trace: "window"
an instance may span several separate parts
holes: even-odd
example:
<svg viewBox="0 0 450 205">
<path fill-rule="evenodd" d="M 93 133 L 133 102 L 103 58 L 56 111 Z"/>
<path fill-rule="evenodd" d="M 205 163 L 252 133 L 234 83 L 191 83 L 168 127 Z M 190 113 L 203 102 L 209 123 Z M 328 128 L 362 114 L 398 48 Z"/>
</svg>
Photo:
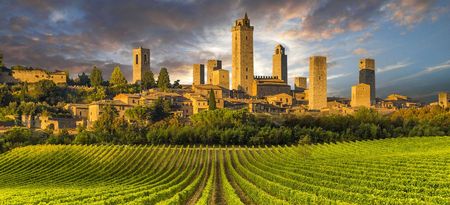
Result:
<svg viewBox="0 0 450 205">
<path fill-rule="evenodd" d="M 246 74 L 246 79 L 248 79 L 248 76 Z"/>
<path fill-rule="evenodd" d="M 139 62 L 138 58 L 138 54 L 136 54 L 135 59 L 135 64 L 138 64 Z"/>
<path fill-rule="evenodd" d="M 245 37 L 246 41 L 248 39 L 246 35 Z"/>
<path fill-rule="evenodd" d="M 148 55 L 144 54 L 144 63 L 145 65 L 148 61 L 147 60 L 147 56 Z"/>
<path fill-rule="evenodd" d="M 248 71 L 248 67 L 246 67 L 246 71 Z"/>
</svg>

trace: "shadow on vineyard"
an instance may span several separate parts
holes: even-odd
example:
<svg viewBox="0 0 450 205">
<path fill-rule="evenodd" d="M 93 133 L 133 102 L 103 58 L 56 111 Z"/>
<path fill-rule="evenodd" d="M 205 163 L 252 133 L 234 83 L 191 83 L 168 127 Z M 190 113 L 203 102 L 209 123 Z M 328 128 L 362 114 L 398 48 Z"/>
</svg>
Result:
<svg viewBox="0 0 450 205">
<path fill-rule="evenodd" d="M 244 146 L 174 146 L 78 145 L 37 145 L 16 148 L 0 155 L 0 201 L 4 204 L 37 204 L 41 203 L 58 204 L 235 204 L 408 204 L 450 204 L 449 164 L 450 160 L 450 137 L 411 137 L 401 138 L 311 145 L 250 147 Z"/>
</svg>

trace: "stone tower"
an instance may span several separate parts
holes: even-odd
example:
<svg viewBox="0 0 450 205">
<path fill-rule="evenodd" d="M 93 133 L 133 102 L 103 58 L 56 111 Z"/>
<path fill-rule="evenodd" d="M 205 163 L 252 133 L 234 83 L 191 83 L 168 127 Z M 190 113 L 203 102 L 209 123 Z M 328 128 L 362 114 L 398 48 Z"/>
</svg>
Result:
<svg viewBox="0 0 450 205">
<path fill-rule="evenodd" d="M 202 64 L 193 64 L 193 85 L 196 85 L 205 84 L 205 72 L 204 65 Z"/>
<path fill-rule="evenodd" d="M 444 107 L 442 108 L 447 108 L 448 106 L 448 93 L 446 92 L 440 92 L 438 95 L 438 102 L 439 106 Z"/>
<path fill-rule="evenodd" d="M 228 70 L 221 69 L 213 71 L 213 78 L 212 83 L 213 85 L 217 85 L 222 87 L 228 90 L 230 85 L 229 84 L 229 72 Z"/>
<path fill-rule="evenodd" d="M 306 89 L 307 89 L 307 81 L 306 77 L 295 77 L 294 80 L 294 89 L 297 91 L 302 91 Z"/>
<path fill-rule="evenodd" d="M 142 80 L 143 75 L 146 71 L 150 71 L 150 50 L 145 48 L 140 47 L 138 48 L 134 48 L 132 52 L 133 58 L 133 78 L 132 83 L 135 83 Z"/>
<path fill-rule="evenodd" d="M 213 71 L 217 70 L 222 69 L 222 64 L 221 60 L 208 60 L 207 65 L 207 83 L 205 84 L 212 84 L 213 80 Z"/>
<path fill-rule="evenodd" d="M 286 83 L 288 82 L 287 71 L 287 55 L 285 55 L 285 49 L 282 45 L 278 44 L 275 48 L 275 50 L 273 56 L 273 64 L 272 75 L 277 77 L 282 80 Z"/>
<path fill-rule="evenodd" d="M 353 86 L 352 85 L 351 92 L 351 107 L 359 107 L 361 106 L 369 108 L 371 104 L 370 99 L 370 85 L 364 83 L 360 83 L 360 84 Z"/>
<path fill-rule="evenodd" d="M 360 59 L 359 66 L 359 83 L 364 83 L 369 85 L 370 87 L 370 101 L 373 106 L 375 103 L 376 96 L 375 77 L 375 61 L 374 59 L 364 58 L 365 59 Z"/>
<path fill-rule="evenodd" d="M 327 107 L 327 66 L 326 57 L 322 56 L 310 56 L 309 75 L 309 88 L 308 92 L 309 96 L 309 110 L 319 110 Z"/>
<path fill-rule="evenodd" d="M 237 90 L 241 90 L 250 95 L 252 91 L 253 79 L 254 75 L 253 42 L 253 32 L 254 28 L 251 24 L 247 14 L 245 14 L 244 18 L 236 20 L 231 30 L 232 32 L 232 89 Z"/>
</svg>

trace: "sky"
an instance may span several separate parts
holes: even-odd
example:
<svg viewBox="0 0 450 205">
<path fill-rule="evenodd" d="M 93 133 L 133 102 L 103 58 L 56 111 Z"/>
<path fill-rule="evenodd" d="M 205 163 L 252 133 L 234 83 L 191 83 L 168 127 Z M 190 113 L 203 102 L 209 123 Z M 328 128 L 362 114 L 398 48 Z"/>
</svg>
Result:
<svg viewBox="0 0 450 205">
<path fill-rule="evenodd" d="M 295 76 L 308 76 L 309 55 L 327 55 L 328 71 L 328 96 L 350 97 L 351 86 L 358 83 L 358 63 L 360 58 L 374 58 L 376 62 L 376 78 L 377 96 L 383 98 L 392 93 L 404 94 L 421 101 L 432 101 L 437 99 L 437 91 L 450 91 L 450 0 L 289 0 L 226 0 L 130 0 L 126 1 L 114 0 L 79 1 L 65 0 L 5 0 L 0 2 L 0 47 L 6 66 L 19 65 L 44 68 L 50 70 L 67 70 L 73 78 L 82 72 L 90 72 L 94 65 L 103 70 L 104 78 L 108 80 L 114 67 L 120 66 L 127 79 L 131 80 L 132 48 L 141 46 L 151 49 L 151 68 L 156 76 L 162 66 L 169 70 L 171 81 L 179 79 L 183 85 L 192 83 L 192 64 L 199 63 L 205 64 L 208 59 L 222 59 L 224 69 L 231 70 L 231 27 L 234 21 L 247 13 L 254 28 L 254 55 L 255 75 L 272 75 L 272 55 L 277 44 L 284 45 L 288 58 L 288 76 L 291 87 Z"/>
</svg>

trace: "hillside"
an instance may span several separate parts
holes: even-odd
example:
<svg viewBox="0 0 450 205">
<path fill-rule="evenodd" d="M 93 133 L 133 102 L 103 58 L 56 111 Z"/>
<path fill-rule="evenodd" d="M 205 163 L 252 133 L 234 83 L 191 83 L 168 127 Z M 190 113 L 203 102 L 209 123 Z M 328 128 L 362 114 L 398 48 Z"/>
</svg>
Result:
<svg viewBox="0 0 450 205">
<path fill-rule="evenodd" d="M 17 148 L 0 155 L 0 202 L 7 204 L 47 203 L 52 204 L 158 204 L 306 204 L 310 203 L 323 204 L 335 203 L 342 204 L 450 204 L 450 137 L 415 137 L 345 143 L 290 147 L 267 147 L 259 148 L 237 147 L 219 148 L 205 147 L 143 146 L 92 146 L 70 145 L 42 145 Z"/>
</svg>

